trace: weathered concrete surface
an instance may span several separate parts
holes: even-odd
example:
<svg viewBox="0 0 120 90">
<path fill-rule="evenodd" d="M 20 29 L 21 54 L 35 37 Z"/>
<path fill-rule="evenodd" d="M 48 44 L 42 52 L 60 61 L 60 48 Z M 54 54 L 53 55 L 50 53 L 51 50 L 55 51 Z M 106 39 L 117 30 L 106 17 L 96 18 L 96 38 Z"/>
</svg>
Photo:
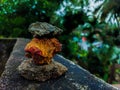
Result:
<svg viewBox="0 0 120 90">
<path fill-rule="evenodd" d="M 68 70 L 65 75 L 61 76 L 60 78 L 49 80 L 44 82 L 40 82 L 32 81 L 27 80 L 20 76 L 17 70 L 17 68 L 23 60 L 25 60 L 28 58 L 25 58 L 24 53 L 24 48 L 27 43 L 30 40 L 26 39 L 17 39 L 17 41 L 14 47 L 13 51 L 10 56 L 9 59 L 6 64 L 5 70 L 2 75 L 0 79 L 0 90 L 118 90 L 117 88 L 113 87 L 110 85 L 106 83 L 100 79 L 89 73 L 89 72 L 82 68 L 76 65 L 63 57 L 59 55 L 57 55 L 53 58 L 57 61 L 68 67 Z"/>
</svg>

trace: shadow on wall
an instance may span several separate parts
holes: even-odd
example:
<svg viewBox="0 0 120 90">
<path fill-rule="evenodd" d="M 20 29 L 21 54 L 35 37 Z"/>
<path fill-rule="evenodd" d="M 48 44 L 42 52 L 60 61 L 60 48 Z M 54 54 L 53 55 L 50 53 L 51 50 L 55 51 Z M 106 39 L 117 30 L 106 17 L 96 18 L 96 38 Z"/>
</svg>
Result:
<svg viewBox="0 0 120 90">
<path fill-rule="evenodd" d="M 0 77 L 3 71 L 4 71 L 5 65 L 8 59 L 11 52 L 16 41 L 16 39 L 0 39 Z"/>
</svg>

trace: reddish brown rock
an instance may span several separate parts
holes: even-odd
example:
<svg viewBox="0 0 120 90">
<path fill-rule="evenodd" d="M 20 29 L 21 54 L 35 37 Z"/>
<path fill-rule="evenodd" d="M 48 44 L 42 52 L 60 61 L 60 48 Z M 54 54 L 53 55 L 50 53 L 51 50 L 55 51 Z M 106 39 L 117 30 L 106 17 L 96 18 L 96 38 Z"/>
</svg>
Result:
<svg viewBox="0 0 120 90">
<path fill-rule="evenodd" d="M 62 45 L 60 43 L 56 38 L 48 38 L 50 39 L 46 38 L 38 39 L 39 38 L 34 38 L 26 45 L 25 49 L 26 53 L 26 56 L 32 58 L 33 61 L 36 65 L 47 64 L 51 63 L 52 61 L 53 56 L 58 52 L 62 51 L 61 50 Z"/>
</svg>

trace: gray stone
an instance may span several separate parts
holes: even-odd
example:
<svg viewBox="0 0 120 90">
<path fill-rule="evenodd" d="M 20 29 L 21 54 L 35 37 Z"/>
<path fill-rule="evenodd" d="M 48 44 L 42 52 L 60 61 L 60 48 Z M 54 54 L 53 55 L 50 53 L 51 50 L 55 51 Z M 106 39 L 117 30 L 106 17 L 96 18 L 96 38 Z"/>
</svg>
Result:
<svg viewBox="0 0 120 90">
<path fill-rule="evenodd" d="M 26 79 L 33 80 L 41 81 L 45 81 L 49 79 L 56 78 L 60 76 L 66 72 L 67 70 L 67 68 L 60 63 L 57 62 L 53 60 L 50 64 L 44 65 L 36 65 L 31 61 L 33 60 L 24 60 L 20 65 L 18 68 L 18 70 L 22 76 L 26 78 Z"/>
<path fill-rule="evenodd" d="M 45 22 L 34 22 L 36 23 L 32 23 L 29 27 L 30 28 L 28 28 L 31 33 L 35 36 L 42 36 L 50 34 L 54 36 L 55 35 L 60 34 L 63 30 L 57 27 L 52 25 Z"/>
<path fill-rule="evenodd" d="M 89 72 L 84 69 L 81 67 L 75 64 L 69 60 L 64 58 L 63 56 L 57 54 L 56 56 L 55 54 L 54 60 L 61 63 L 67 67 L 68 69 L 68 70 L 65 74 L 60 77 L 55 79 L 51 79 L 44 82 L 32 81 L 26 79 L 21 76 L 18 71 L 17 68 L 21 63 L 22 62 L 28 59 L 24 56 L 25 54 L 24 49 L 25 45 L 30 41 L 27 39 L 17 39 L 17 41 L 9 58 L 6 64 L 6 65 L 5 69 L 0 78 L 0 90 L 118 90 L 118 89 L 109 84 L 102 80 L 96 77 Z"/>
</svg>

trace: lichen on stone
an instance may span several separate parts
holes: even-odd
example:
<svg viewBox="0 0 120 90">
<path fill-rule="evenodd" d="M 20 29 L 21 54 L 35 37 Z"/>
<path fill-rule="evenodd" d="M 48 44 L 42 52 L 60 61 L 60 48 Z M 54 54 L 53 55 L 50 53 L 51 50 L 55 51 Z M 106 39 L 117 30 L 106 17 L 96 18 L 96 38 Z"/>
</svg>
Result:
<svg viewBox="0 0 120 90">
<path fill-rule="evenodd" d="M 28 27 L 29 31 L 34 35 L 32 36 L 42 36 L 50 34 L 54 35 L 52 36 L 59 34 L 63 32 L 63 30 L 57 27 L 45 22 L 34 22 L 36 23 L 32 23 L 29 27 L 29 29 Z"/>
<path fill-rule="evenodd" d="M 48 39 L 49 38 L 36 39 L 38 38 L 34 38 L 26 45 L 25 49 L 27 58 L 28 57 L 32 57 L 35 64 L 48 64 L 53 60 L 51 60 L 54 55 L 58 52 L 61 51 L 61 46 L 62 46 L 56 38 L 52 38 Z"/>
</svg>

